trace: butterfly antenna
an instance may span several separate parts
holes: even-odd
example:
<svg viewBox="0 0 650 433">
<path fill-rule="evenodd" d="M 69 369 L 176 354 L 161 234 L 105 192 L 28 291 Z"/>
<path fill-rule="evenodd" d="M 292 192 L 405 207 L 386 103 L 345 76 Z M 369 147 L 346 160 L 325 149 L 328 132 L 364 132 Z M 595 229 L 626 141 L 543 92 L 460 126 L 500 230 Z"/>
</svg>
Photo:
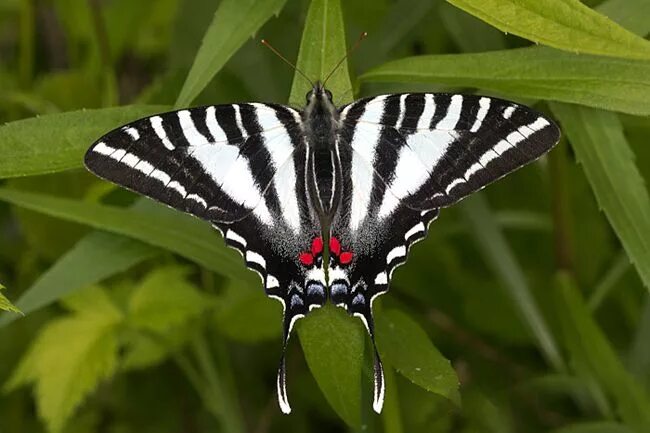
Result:
<svg viewBox="0 0 650 433">
<path fill-rule="evenodd" d="M 296 65 L 291 62 L 278 51 L 265 39 L 261 39 L 260 42 L 268 48 L 276 55 L 293 69 L 308 81 L 313 88 L 315 84 L 299 69 L 298 69 Z"/>
<path fill-rule="evenodd" d="M 367 37 L 368 33 L 366 32 L 362 32 L 356 41 L 350 49 L 346 53 L 323 81 L 323 87 L 325 84 L 338 69 L 349 56 L 351 54 L 357 49 L 362 41 Z"/>
</svg>

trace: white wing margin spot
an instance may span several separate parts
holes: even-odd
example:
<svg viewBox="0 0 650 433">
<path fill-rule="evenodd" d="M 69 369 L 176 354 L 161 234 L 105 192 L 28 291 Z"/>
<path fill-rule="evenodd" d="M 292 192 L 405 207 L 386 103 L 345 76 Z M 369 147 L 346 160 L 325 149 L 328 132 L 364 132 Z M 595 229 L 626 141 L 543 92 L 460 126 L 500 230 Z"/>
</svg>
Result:
<svg viewBox="0 0 650 433">
<path fill-rule="evenodd" d="M 163 126 L 163 121 L 162 117 L 158 116 L 151 116 L 150 119 L 150 123 L 156 134 L 162 142 L 165 147 L 169 150 L 174 150 L 175 147 L 168 138 Z"/>
<path fill-rule="evenodd" d="M 111 155 L 117 150 L 107 145 L 103 142 L 98 142 L 93 149 L 94 152 L 107 156 L 111 157 Z"/>
<path fill-rule="evenodd" d="M 209 143 L 209 140 L 202 134 L 198 131 L 192 119 L 191 114 L 189 110 L 180 110 L 177 114 L 181 128 L 185 137 L 188 142 L 190 146 L 198 146 L 203 145 Z"/>
<path fill-rule="evenodd" d="M 479 110 L 476 117 L 475 121 L 470 130 L 470 132 L 474 133 L 478 131 L 482 125 L 483 122 L 489 110 L 491 103 L 491 99 L 486 97 L 481 97 L 479 101 Z"/>
<path fill-rule="evenodd" d="M 461 114 L 463 101 L 463 95 L 455 94 L 451 97 L 451 101 L 444 118 L 438 122 L 434 129 L 446 131 L 451 130 L 455 130 Z"/>
</svg>

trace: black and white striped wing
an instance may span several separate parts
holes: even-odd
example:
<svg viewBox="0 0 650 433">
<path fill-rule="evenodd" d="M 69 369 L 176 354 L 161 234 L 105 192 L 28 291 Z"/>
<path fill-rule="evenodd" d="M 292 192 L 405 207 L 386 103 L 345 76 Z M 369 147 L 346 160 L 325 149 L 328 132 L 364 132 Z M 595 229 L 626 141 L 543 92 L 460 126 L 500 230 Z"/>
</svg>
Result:
<svg viewBox="0 0 650 433">
<path fill-rule="evenodd" d="M 211 222 L 222 234 L 227 244 L 241 253 L 248 267 L 261 276 L 267 295 L 281 301 L 284 308 L 284 331 L 285 347 L 295 321 L 326 301 L 326 285 L 321 251 L 310 251 L 310 261 L 305 260 L 305 249 L 321 236 L 320 224 L 306 197 L 304 176 L 307 151 L 299 113 L 290 108 L 278 105 L 252 103 L 201 107 L 162 114 L 139 120 L 110 132 L 98 140 L 85 155 L 85 165 L 96 175 L 173 207 Z M 283 355 L 278 377 L 278 394 L 282 411 L 291 411 L 286 396 L 284 361 Z"/>
<path fill-rule="evenodd" d="M 496 98 L 455 94 L 398 94 L 380 96 L 357 101 L 340 109 L 341 128 L 338 146 L 343 166 L 348 178 L 344 180 L 343 204 L 333 222 L 331 235 L 336 238 L 346 256 L 333 254 L 333 265 L 329 272 L 332 300 L 363 319 L 372 336 L 373 330 L 371 303 L 376 296 L 386 291 L 394 269 L 405 262 L 411 245 L 426 236 L 429 223 L 437 217 L 440 208 L 452 205 L 464 197 L 541 156 L 556 144 L 559 138 L 559 130 L 552 121 L 530 108 Z M 383 387 L 380 365 L 376 359 L 376 379 L 375 405 L 380 407 Z"/>
</svg>

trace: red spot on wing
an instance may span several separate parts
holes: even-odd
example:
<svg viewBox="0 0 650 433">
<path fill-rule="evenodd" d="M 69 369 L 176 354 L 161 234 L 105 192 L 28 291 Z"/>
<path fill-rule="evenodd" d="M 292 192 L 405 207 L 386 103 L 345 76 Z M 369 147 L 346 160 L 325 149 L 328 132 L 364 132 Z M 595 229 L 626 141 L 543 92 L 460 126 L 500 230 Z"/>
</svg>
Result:
<svg viewBox="0 0 650 433">
<path fill-rule="evenodd" d="M 315 256 L 323 252 L 323 241 L 321 237 L 318 237 L 313 240 L 312 244 L 311 249 L 312 254 Z"/>
<path fill-rule="evenodd" d="M 341 264 L 345 265 L 350 264 L 353 258 L 353 253 L 351 252 L 342 252 L 339 257 L 339 260 Z"/>
<path fill-rule="evenodd" d="M 314 263 L 314 258 L 312 254 L 308 252 L 303 252 L 299 255 L 299 259 L 301 263 L 305 266 L 310 266 Z"/>
<path fill-rule="evenodd" d="M 329 243 L 330 251 L 333 255 L 338 256 L 340 253 L 341 248 L 339 240 L 335 237 L 331 237 Z"/>
</svg>

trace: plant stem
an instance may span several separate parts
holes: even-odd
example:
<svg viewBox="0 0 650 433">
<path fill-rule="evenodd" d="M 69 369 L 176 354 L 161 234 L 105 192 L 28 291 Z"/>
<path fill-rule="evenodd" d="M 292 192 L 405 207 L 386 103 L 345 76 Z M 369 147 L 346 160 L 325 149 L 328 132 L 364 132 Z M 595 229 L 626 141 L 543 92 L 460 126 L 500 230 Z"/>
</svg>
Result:
<svg viewBox="0 0 650 433">
<path fill-rule="evenodd" d="M 35 14 L 33 0 L 22 0 L 21 5 L 20 23 L 19 64 L 19 73 L 20 83 L 23 88 L 27 88 L 30 84 L 33 78 L 34 60 L 34 34 L 35 24 L 34 26 Z"/>
<path fill-rule="evenodd" d="M 236 402 L 229 398 L 232 396 L 228 393 L 224 382 L 215 368 L 215 361 L 211 353 L 204 334 L 198 334 L 192 341 L 191 345 L 195 356 L 198 362 L 200 371 L 205 384 L 205 397 L 207 398 L 206 407 L 208 407 L 215 417 L 219 419 L 223 426 L 224 432 L 231 433 L 237 433 L 244 432 L 243 424 L 238 411 Z"/>
<path fill-rule="evenodd" d="M 550 152 L 548 157 L 552 192 L 552 208 L 554 235 L 555 260 L 558 268 L 563 271 L 573 273 L 575 261 L 573 239 L 572 234 L 573 230 L 571 212 L 569 190 L 569 183 L 567 177 L 567 154 L 565 142 L 562 140 L 554 151 Z"/>
</svg>

